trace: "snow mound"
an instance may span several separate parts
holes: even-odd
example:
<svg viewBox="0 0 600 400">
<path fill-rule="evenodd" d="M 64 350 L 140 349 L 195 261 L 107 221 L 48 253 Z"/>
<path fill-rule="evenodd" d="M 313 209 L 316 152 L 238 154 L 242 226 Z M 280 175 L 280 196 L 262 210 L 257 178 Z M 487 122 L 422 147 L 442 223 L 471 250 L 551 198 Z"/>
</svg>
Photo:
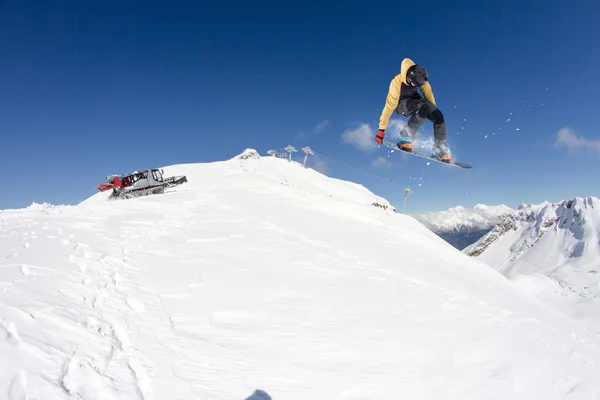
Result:
<svg viewBox="0 0 600 400">
<path fill-rule="evenodd" d="M 415 219 L 393 212 L 386 200 L 355 183 L 329 178 L 300 164 L 268 156 L 251 163 L 240 162 L 238 158 L 206 164 L 184 164 L 165 167 L 165 175 L 187 175 L 189 183 L 166 190 L 165 194 L 120 201 L 91 201 L 50 213 L 42 209 L 0 213 L 0 389 L 10 399 L 233 399 L 260 398 L 285 399 L 380 399 L 403 398 L 460 399 L 587 399 L 599 397 L 598 366 L 600 362 L 600 339 L 569 319 L 517 289 L 506 278 L 483 263 L 454 249 Z"/>
<path fill-rule="evenodd" d="M 254 159 L 260 159 L 261 157 L 256 149 L 246 149 L 240 154 L 234 157 L 233 159 L 241 160 Z"/>
</svg>

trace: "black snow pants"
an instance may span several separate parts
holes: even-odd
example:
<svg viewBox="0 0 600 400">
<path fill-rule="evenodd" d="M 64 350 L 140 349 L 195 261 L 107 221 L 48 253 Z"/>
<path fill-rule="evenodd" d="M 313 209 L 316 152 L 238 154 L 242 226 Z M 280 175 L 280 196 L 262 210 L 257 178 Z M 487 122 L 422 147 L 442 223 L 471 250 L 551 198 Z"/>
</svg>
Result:
<svg viewBox="0 0 600 400">
<path fill-rule="evenodd" d="M 407 124 L 401 132 L 401 135 L 406 135 L 414 138 L 418 130 L 425 120 L 429 120 L 433 122 L 434 135 L 434 139 L 443 143 L 446 141 L 446 127 L 443 114 L 434 104 L 419 96 L 420 97 L 411 97 L 401 98 L 396 109 L 396 113 L 410 118 Z"/>
</svg>

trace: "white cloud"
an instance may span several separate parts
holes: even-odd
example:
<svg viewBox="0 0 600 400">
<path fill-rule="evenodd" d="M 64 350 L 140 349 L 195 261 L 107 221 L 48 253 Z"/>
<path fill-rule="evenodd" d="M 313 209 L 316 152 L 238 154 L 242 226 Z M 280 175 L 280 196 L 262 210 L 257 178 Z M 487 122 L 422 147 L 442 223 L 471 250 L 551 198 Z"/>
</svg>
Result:
<svg viewBox="0 0 600 400">
<path fill-rule="evenodd" d="M 386 136 L 392 133 L 393 131 L 396 137 L 402 128 L 406 125 L 406 121 L 398 119 L 390 119 L 390 120 L 386 129 Z"/>
<path fill-rule="evenodd" d="M 391 168 L 392 164 L 390 160 L 382 156 L 380 156 L 378 157 L 372 161 L 371 165 L 376 168 L 379 167 Z"/>
<path fill-rule="evenodd" d="M 327 120 L 325 120 L 316 125 L 313 132 L 315 133 L 319 133 L 326 129 L 330 124 L 331 123 Z"/>
<path fill-rule="evenodd" d="M 378 129 L 377 128 L 373 128 L 368 124 L 361 124 L 358 128 L 344 131 L 341 135 L 343 142 L 354 146 L 361 150 L 368 151 L 376 149 L 378 145 L 374 139 Z M 395 141 L 400 131 L 406 124 L 405 120 L 395 119 L 391 119 L 386 129 L 386 139 L 393 141 Z"/>
<path fill-rule="evenodd" d="M 342 133 L 341 136 L 344 143 L 350 144 L 361 150 L 367 151 L 377 149 L 377 144 L 374 139 L 376 134 L 371 128 L 368 124 L 362 124 L 361 126 L 355 129 L 351 130 L 347 130 Z"/>
<path fill-rule="evenodd" d="M 554 144 L 555 147 L 560 147 L 567 148 L 572 150 L 579 149 L 586 149 L 591 151 L 600 153 L 600 140 L 591 140 L 587 139 L 582 136 L 578 136 L 573 129 L 566 127 L 559 130 L 556 136 L 556 140 Z"/>
</svg>

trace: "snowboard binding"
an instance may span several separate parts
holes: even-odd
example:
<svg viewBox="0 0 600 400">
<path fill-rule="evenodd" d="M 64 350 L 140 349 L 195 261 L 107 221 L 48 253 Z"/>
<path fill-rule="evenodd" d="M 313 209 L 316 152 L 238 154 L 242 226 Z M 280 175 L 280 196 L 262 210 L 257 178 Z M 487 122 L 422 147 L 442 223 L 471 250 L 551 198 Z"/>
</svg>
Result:
<svg viewBox="0 0 600 400">
<path fill-rule="evenodd" d="M 400 150 L 407 152 L 411 152 L 415 149 L 412 143 L 412 138 L 408 136 L 400 136 L 397 141 L 397 145 Z"/>
</svg>

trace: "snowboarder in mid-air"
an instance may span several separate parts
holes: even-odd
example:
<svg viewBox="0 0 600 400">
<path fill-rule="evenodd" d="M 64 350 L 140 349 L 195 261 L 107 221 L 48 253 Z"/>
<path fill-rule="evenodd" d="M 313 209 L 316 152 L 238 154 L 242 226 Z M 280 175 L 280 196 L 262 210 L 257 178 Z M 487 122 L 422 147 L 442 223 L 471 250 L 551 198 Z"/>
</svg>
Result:
<svg viewBox="0 0 600 400">
<path fill-rule="evenodd" d="M 379 130 L 374 139 L 381 144 L 384 138 L 388 122 L 393 112 L 411 118 L 401 131 L 397 143 L 399 149 L 408 152 L 412 152 L 416 133 L 425 120 L 432 120 L 434 132 L 434 144 L 432 150 L 432 157 L 443 162 L 450 162 L 452 158 L 446 142 L 446 128 L 443 115 L 437 107 L 430 83 L 428 81 L 428 74 L 425 68 L 416 64 L 410 58 L 406 58 L 402 61 L 400 73 L 393 78 L 390 83 L 385 105 L 380 117 Z M 423 97 L 417 92 L 420 87 Z"/>
</svg>

